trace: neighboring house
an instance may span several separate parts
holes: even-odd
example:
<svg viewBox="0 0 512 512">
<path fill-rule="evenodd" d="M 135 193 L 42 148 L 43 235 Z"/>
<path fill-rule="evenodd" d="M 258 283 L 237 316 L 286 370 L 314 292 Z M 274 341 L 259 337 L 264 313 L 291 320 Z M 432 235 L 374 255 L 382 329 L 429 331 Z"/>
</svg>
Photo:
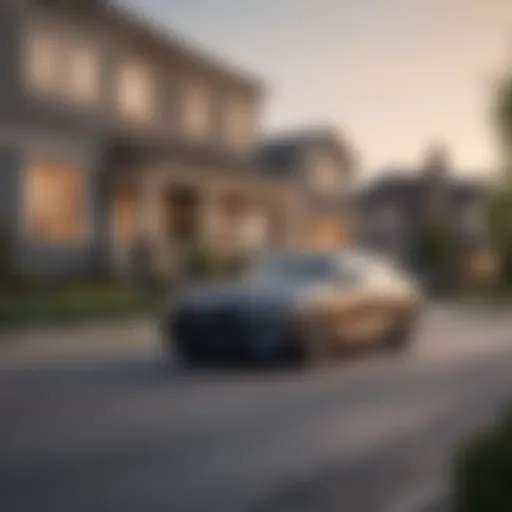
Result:
<svg viewBox="0 0 512 512">
<path fill-rule="evenodd" d="M 143 239 L 153 267 L 159 271 L 169 271 L 178 247 L 202 244 L 220 249 L 256 244 L 272 247 L 292 246 L 304 239 L 304 221 L 315 208 L 303 204 L 306 183 L 301 172 L 269 172 L 259 155 L 258 119 L 264 90 L 258 80 L 187 47 L 166 34 L 101 0 L 3 0 L 0 10 L 0 224 L 14 236 L 13 257 L 19 270 L 30 273 L 68 275 L 100 273 L 129 267 L 134 244 Z M 338 159 L 339 148 L 329 135 L 325 152 L 322 148 L 319 158 L 327 158 L 327 163 L 313 163 L 311 167 L 332 169 L 312 171 L 311 177 L 328 176 L 325 197 L 331 197 L 331 183 L 342 191 L 343 181 L 351 174 L 344 159 L 334 172 L 332 158 Z M 310 184 L 319 199 L 323 185 Z"/>
<path fill-rule="evenodd" d="M 468 257 L 474 260 L 474 255 L 487 252 L 488 248 L 482 208 L 486 193 L 486 185 L 478 180 L 459 179 L 454 177 L 445 154 L 440 149 L 430 152 L 425 163 L 417 170 L 387 170 L 382 172 L 378 178 L 361 192 L 358 203 L 358 212 L 362 228 L 359 234 L 361 242 L 375 250 L 406 265 L 414 264 L 415 249 L 422 226 L 432 221 L 451 226 L 460 246 Z"/>
<path fill-rule="evenodd" d="M 331 129 L 325 128 L 315 128 L 281 135 L 263 142 L 259 152 L 259 160 L 263 168 L 272 175 L 295 181 L 299 186 L 302 207 L 300 223 L 301 227 L 297 244 L 307 246 L 342 247 L 351 242 L 353 225 L 353 201 L 352 179 L 357 167 L 355 150 Z"/>
</svg>

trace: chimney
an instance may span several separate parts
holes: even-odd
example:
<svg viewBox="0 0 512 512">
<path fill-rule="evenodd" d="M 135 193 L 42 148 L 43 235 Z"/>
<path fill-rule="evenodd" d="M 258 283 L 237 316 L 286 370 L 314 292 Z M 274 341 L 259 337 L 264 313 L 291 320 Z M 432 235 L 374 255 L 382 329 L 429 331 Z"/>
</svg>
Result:
<svg viewBox="0 0 512 512">
<path fill-rule="evenodd" d="M 441 144 L 432 144 L 427 151 L 423 166 L 422 177 L 424 193 L 424 206 L 426 219 L 433 222 L 442 221 L 449 215 L 448 192 L 447 183 L 449 178 L 450 168 L 450 161 L 449 154 L 445 146 Z"/>
<path fill-rule="evenodd" d="M 436 178 L 447 177 L 450 166 L 450 160 L 448 151 L 444 145 L 438 143 L 436 144 L 432 144 L 427 151 L 424 163 L 424 172 L 427 178 L 431 178 L 438 177 Z"/>
</svg>

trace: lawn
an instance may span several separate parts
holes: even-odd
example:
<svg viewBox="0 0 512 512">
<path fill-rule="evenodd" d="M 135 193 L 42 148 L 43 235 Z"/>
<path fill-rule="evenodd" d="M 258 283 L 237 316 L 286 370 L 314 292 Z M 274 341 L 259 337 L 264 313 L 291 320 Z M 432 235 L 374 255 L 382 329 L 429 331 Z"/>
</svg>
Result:
<svg viewBox="0 0 512 512">
<path fill-rule="evenodd" d="M 0 290 L 0 327 L 11 327 L 32 325 L 83 322 L 94 320 L 105 320 L 147 315 L 159 312 L 168 293 L 163 287 L 146 287 L 125 285 L 117 283 L 78 283 L 51 287 L 38 287 L 28 290 Z"/>
</svg>

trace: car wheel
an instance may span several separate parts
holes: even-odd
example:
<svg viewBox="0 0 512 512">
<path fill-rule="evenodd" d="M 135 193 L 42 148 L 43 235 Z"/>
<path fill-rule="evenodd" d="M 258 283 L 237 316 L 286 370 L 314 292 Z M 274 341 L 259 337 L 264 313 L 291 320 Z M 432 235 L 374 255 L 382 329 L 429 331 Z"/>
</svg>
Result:
<svg viewBox="0 0 512 512">
<path fill-rule="evenodd" d="M 388 336 L 385 343 L 386 347 L 394 352 L 402 353 L 408 350 L 413 341 L 415 330 L 415 324 L 412 320 L 408 320 L 403 323 Z"/>
</svg>

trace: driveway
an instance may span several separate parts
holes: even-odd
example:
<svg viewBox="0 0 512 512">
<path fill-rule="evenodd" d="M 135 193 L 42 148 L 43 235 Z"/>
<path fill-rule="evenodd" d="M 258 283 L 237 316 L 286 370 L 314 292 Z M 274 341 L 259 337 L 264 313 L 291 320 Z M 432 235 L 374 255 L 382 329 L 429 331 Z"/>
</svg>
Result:
<svg viewBox="0 0 512 512">
<path fill-rule="evenodd" d="M 405 358 L 379 354 L 338 362 L 322 369 L 263 372 L 218 371 L 186 373 L 164 362 L 150 330 L 134 331 L 126 345 L 112 341 L 98 330 L 102 350 L 68 351 L 65 357 L 55 357 L 55 351 L 45 355 L 42 344 L 37 357 L 11 349 L 0 364 L 0 508 L 3 512 L 46 511 L 261 511 L 342 510 L 350 512 L 387 512 L 412 489 L 438 483 L 446 472 L 449 453 L 459 436 L 491 418 L 492 413 L 512 394 L 512 320 L 464 313 L 440 307 L 429 310 L 416 345 Z"/>
</svg>

